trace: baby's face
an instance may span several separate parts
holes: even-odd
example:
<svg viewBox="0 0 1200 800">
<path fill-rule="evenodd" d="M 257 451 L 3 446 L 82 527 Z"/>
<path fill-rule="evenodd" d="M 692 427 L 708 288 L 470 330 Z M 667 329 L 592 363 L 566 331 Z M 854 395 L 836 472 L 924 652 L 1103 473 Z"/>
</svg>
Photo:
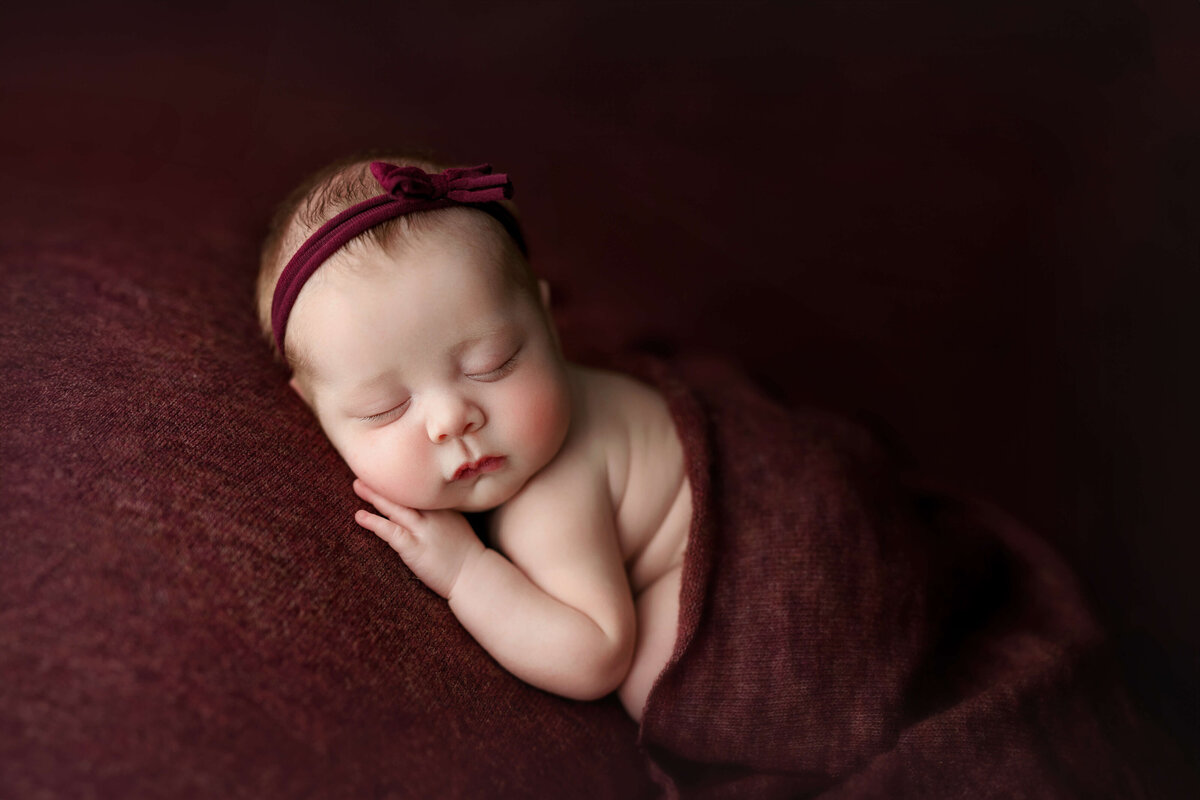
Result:
<svg viewBox="0 0 1200 800">
<path fill-rule="evenodd" d="M 289 320 L 288 336 L 307 356 L 307 364 L 291 383 L 311 406 L 329 438 L 358 478 L 393 502 L 423 510 L 450 508 L 471 512 L 496 507 L 515 495 L 561 448 L 570 420 L 570 392 L 564 363 L 542 302 L 506 282 L 495 260 L 505 257 L 470 237 L 431 233 L 418 239 L 398 258 L 376 249 L 355 259 L 356 263 L 322 271 L 303 290 Z"/>
</svg>

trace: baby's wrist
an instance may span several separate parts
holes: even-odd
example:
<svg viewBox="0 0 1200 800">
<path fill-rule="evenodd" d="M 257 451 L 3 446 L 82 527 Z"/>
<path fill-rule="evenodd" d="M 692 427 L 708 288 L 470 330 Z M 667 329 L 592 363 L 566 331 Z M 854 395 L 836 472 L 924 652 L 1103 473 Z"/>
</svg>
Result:
<svg viewBox="0 0 1200 800">
<path fill-rule="evenodd" d="M 468 575 L 484 557 L 487 548 L 476 539 L 469 548 L 461 563 L 456 575 L 446 594 L 447 601 L 452 602 L 456 595 L 456 591 L 461 592 L 464 587 L 470 585 L 470 579 Z"/>
</svg>

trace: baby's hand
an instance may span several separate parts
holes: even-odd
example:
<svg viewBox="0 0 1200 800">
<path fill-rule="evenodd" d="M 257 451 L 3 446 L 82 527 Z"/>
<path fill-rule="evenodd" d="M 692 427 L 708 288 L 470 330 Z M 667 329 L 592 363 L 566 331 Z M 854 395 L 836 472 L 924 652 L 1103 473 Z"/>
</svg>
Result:
<svg viewBox="0 0 1200 800">
<path fill-rule="evenodd" d="M 449 510 L 421 511 L 392 503 L 368 487 L 363 481 L 356 479 L 353 486 L 357 495 L 385 514 L 387 519 L 362 509 L 356 512 L 355 521 L 376 534 L 390 545 L 419 579 L 443 598 L 448 598 L 465 564 L 482 553 L 485 549 L 460 512 Z"/>
</svg>

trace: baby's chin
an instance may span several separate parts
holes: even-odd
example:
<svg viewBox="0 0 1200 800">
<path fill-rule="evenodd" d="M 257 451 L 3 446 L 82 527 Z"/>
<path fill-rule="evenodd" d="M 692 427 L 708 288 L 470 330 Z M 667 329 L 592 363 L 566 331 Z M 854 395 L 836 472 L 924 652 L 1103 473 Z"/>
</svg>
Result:
<svg viewBox="0 0 1200 800">
<path fill-rule="evenodd" d="M 491 511 L 503 505 L 504 501 L 496 503 L 468 503 L 455 506 L 452 510 L 462 513 L 482 513 Z"/>
<path fill-rule="evenodd" d="M 407 502 L 402 498 L 393 498 L 393 502 L 423 512 L 451 510 L 466 513 L 479 513 L 493 510 L 501 506 L 525 488 L 523 484 L 515 488 L 510 486 L 496 485 L 485 487 L 477 487 L 468 496 L 451 500 L 447 498 L 426 499 L 408 498 Z"/>
<path fill-rule="evenodd" d="M 501 506 L 518 493 L 514 491 L 506 493 L 498 497 L 489 497 L 473 498 L 467 501 L 454 506 L 454 510 L 466 513 L 475 513 L 491 511 Z"/>
<path fill-rule="evenodd" d="M 454 510 L 466 513 L 475 513 L 491 511 L 503 505 L 518 494 L 525 487 L 526 481 L 517 486 L 513 486 L 506 482 L 497 481 L 482 485 L 476 486 L 469 496 L 453 506 Z"/>
</svg>

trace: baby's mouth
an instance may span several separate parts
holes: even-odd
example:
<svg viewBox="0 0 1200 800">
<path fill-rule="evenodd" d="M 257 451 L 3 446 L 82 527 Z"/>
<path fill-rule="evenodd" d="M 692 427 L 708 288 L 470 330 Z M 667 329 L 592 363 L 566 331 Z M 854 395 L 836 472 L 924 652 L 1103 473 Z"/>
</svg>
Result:
<svg viewBox="0 0 1200 800">
<path fill-rule="evenodd" d="M 456 481 L 472 478 L 478 475 L 495 471 L 504 466 L 505 456 L 485 456 L 476 461 L 462 464 L 456 471 L 451 480 Z"/>
</svg>

